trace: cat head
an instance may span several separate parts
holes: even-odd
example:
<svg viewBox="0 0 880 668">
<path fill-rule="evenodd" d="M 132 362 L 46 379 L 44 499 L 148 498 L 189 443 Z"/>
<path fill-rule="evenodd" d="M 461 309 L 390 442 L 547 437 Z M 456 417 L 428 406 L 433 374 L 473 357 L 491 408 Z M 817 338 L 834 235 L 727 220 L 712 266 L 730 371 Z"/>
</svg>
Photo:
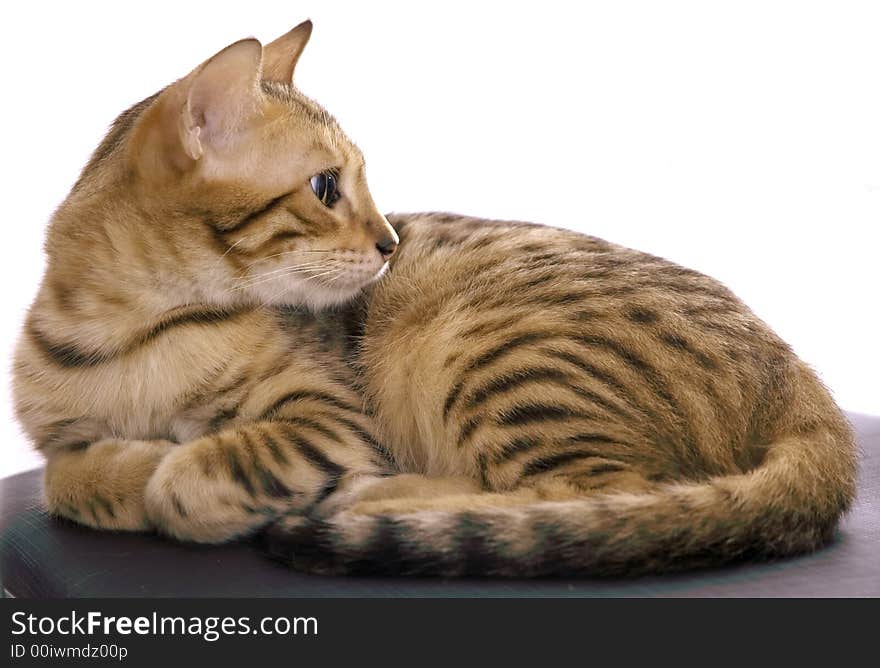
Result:
<svg viewBox="0 0 880 668">
<path fill-rule="evenodd" d="M 152 234 L 160 227 L 164 242 L 177 244 L 177 253 L 205 272 L 203 280 L 216 286 L 215 299 L 320 307 L 348 300 L 384 273 L 389 258 L 396 248 L 399 238 L 375 204 L 367 187 L 363 156 L 328 112 L 293 87 L 293 71 L 313 29 L 308 20 L 265 47 L 253 38 L 231 44 L 145 103 L 130 127 L 125 144 L 127 179 L 149 221 Z"/>
</svg>

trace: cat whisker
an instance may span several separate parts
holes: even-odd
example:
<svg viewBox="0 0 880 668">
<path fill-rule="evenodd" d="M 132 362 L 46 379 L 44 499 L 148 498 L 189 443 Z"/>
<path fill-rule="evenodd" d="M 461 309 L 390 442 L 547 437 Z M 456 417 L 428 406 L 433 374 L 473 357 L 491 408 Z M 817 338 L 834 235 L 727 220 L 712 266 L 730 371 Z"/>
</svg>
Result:
<svg viewBox="0 0 880 668">
<path fill-rule="evenodd" d="M 220 256 L 220 261 L 224 258 L 238 245 L 251 237 L 246 235 L 242 237 L 228 247 L 226 251 Z"/>
<path fill-rule="evenodd" d="M 335 267 L 330 268 L 326 271 L 315 274 L 311 273 L 311 269 L 304 269 L 298 266 L 296 267 L 290 267 L 260 275 L 249 281 L 247 281 L 228 289 L 226 292 L 238 291 L 253 287 L 276 279 L 283 278 L 298 274 L 306 274 L 300 277 L 301 280 L 306 281 L 328 275 L 343 269 Z"/>
<path fill-rule="evenodd" d="M 255 274 L 252 278 L 258 278 L 290 271 L 305 273 L 332 267 L 333 266 L 339 266 L 334 263 L 326 261 L 304 263 L 291 266 L 283 267 Z M 241 279 L 246 282 L 249 279 Z"/>
<path fill-rule="evenodd" d="M 243 275 L 237 280 L 240 282 L 248 282 L 249 280 L 256 279 L 273 274 L 292 270 L 295 271 L 305 271 L 328 266 L 331 263 L 327 261 L 318 261 L 314 262 L 304 263 L 286 267 L 283 267 L 265 272 L 261 272 L 254 275 Z"/>
<path fill-rule="evenodd" d="M 224 258 L 226 258 L 234 248 L 251 237 L 251 235 L 245 235 L 236 241 L 232 244 L 217 258 L 215 263 L 212 267 L 215 269 L 220 266 L 223 262 Z"/>
<path fill-rule="evenodd" d="M 321 278 L 328 275 L 334 277 L 339 275 L 342 270 L 337 268 L 311 276 L 306 277 L 302 280 L 305 281 Z M 276 298 L 285 292 L 288 288 L 285 286 L 268 297 L 261 302 L 261 307 L 264 307 L 274 302 Z M 276 276 L 272 279 L 280 277 Z"/>
<path fill-rule="evenodd" d="M 289 269 L 301 269 L 325 266 L 330 265 L 333 259 L 325 259 L 310 262 L 298 263 L 298 264 L 281 267 L 265 272 L 258 273 L 257 275 L 267 275 L 270 273 L 275 273 Z"/>
<path fill-rule="evenodd" d="M 291 249 L 293 250 L 284 251 L 262 257 L 252 262 L 245 266 L 245 269 L 249 268 L 264 261 L 275 258 L 296 253 L 333 253 L 337 251 L 330 249 Z"/>
</svg>

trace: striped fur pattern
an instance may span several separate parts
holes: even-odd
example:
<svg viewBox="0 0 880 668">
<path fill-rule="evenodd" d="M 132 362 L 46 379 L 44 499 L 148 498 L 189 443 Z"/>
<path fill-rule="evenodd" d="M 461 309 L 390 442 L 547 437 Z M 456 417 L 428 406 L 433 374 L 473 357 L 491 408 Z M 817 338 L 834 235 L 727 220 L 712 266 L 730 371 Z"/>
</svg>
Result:
<svg viewBox="0 0 880 668">
<path fill-rule="evenodd" d="M 307 22 L 263 49 L 254 39 L 232 45 L 173 85 L 121 115 L 49 227 L 47 274 L 26 324 L 14 364 L 18 417 L 47 460 L 46 499 L 50 511 L 90 526 L 126 530 L 155 529 L 187 541 L 217 542 L 262 531 L 270 555 L 295 567 L 317 572 L 482 575 L 632 574 L 813 550 L 827 541 L 854 494 L 855 447 L 849 427 L 824 386 L 778 337 L 720 283 L 668 261 L 563 229 L 445 214 L 380 215 L 366 187 L 361 155 L 330 116 L 289 84 L 312 27 Z M 342 198 L 326 207 L 309 187 L 311 177 L 329 170 L 338 175 Z"/>
<path fill-rule="evenodd" d="M 306 510 L 337 491 L 395 470 L 389 454 L 376 440 L 351 364 L 357 293 L 387 268 L 385 252 L 396 244 L 396 234 L 375 206 L 365 183 L 363 157 L 327 112 L 292 87 L 292 70 L 312 29 L 308 21 L 264 48 L 254 38 L 231 45 L 172 85 L 121 114 L 51 222 L 46 245 L 48 265 L 40 291 L 29 313 L 14 361 L 14 394 L 18 417 L 37 448 L 46 456 L 45 498 L 50 512 L 93 527 L 124 530 L 157 529 L 182 539 L 219 542 L 255 531 L 283 513 Z M 310 187 L 310 177 L 334 169 L 345 195 L 333 208 L 324 205 Z"/>
<path fill-rule="evenodd" d="M 659 258 L 575 233 L 524 223 L 489 221 L 444 214 L 390 216 L 401 237 L 401 249 L 385 279 L 370 289 L 360 361 L 364 391 L 382 439 L 405 471 L 470 479 L 477 490 L 421 499 L 413 490 L 383 497 L 375 489 L 354 505 L 323 517 L 289 516 L 267 532 L 271 553 L 299 567 L 326 573 L 350 572 L 463 575 L 633 574 L 695 566 L 746 557 L 769 557 L 811 550 L 825 543 L 854 495 L 855 450 L 848 424 L 816 377 L 769 328 L 718 281 Z"/>
</svg>

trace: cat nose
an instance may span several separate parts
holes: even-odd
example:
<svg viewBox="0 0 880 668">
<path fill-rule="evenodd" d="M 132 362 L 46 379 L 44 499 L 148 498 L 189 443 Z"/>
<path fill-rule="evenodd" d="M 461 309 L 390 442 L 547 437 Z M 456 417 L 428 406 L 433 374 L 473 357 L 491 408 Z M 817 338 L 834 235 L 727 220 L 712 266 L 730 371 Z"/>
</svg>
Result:
<svg viewBox="0 0 880 668">
<path fill-rule="evenodd" d="M 375 244 L 377 249 L 383 257 L 386 260 L 392 256 L 398 246 L 398 242 L 392 237 L 386 237 Z"/>
</svg>

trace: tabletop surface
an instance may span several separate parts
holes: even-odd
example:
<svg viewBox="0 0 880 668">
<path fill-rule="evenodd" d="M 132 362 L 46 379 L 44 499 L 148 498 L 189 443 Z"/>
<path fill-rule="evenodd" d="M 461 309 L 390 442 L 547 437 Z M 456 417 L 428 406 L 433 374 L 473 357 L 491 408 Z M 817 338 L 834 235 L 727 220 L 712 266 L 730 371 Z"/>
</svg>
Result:
<svg viewBox="0 0 880 668">
<path fill-rule="evenodd" d="M 629 579 L 453 579 L 353 577 L 323 577 L 294 572 L 269 560 L 247 542 L 215 546 L 184 545 L 155 535 L 99 532 L 47 516 L 39 507 L 41 470 L 31 471 L 0 481 L 0 578 L 8 595 L 24 597 L 456 597 L 729 596 L 757 597 L 768 596 L 809 597 L 880 596 L 880 418 L 849 414 L 858 435 L 861 452 L 859 495 L 853 508 L 841 524 L 836 542 L 814 554 L 775 562 L 744 564 L 672 575 Z"/>
</svg>

